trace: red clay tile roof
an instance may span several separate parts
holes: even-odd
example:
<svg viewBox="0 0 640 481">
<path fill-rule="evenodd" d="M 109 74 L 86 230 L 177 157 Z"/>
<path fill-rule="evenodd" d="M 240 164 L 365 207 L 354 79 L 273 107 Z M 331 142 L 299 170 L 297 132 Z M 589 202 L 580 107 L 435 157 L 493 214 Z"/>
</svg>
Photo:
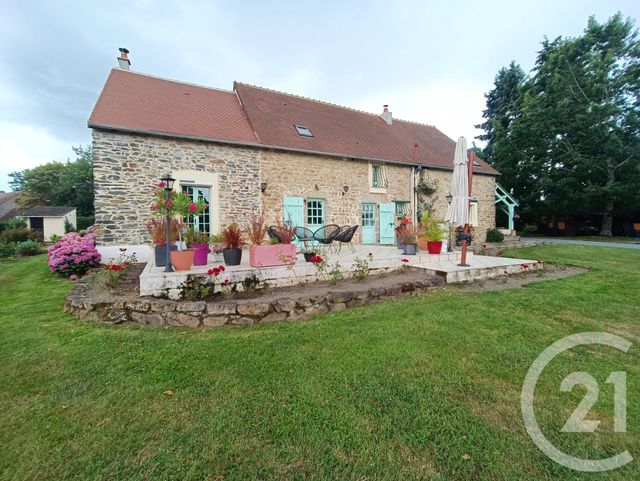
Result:
<svg viewBox="0 0 640 481">
<path fill-rule="evenodd" d="M 0 192 L 0 204 L 7 202 L 16 198 L 20 195 L 20 192 L 14 192 Z"/>
<path fill-rule="evenodd" d="M 122 129 L 160 134 L 164 133 L 248 143 L 258 143 L 255 135 L 245 115 L 235 92 L 214 89 L 163 79 L 128 71 L 113 69 L 108 78 L 89 120 L 89 127 L 96 127 Z"/>
<path fill-rule="evenodd" d="M 261 144 L 342 155 L 348 157 L 371 158 L 399 162 L 413 163 L 414 143 L 418 143 L 417 162 L 431 167 L 452 169 L 455 149 L 455 142 L 433 126 L 394 119 L 390 126 L 378 115 L 355 110 L 327 103 L 235 82 L 234 88 L 238 95 Z M 479 165 L 475 167 L 478 173 L 498 174 L 495 170 L 477 158 Z M 301 125 L 310 129 L 313 138 L 300 136 L 293 125 Z"/>
<path fill-rule="evenodd" d="M 417 163 L 430 167 L 451 170 L 456 143 L 433 126 L 393 119 L 392 125 L 388 125 L 378 115 L 236 82 L 233 92 L 212 89 L 158 78 L 113 68 L 89 121 L 89 128 L 110 128 L 224 141 L 275 148 L 306 151 L 355 158 L 362 158 L 413 164 L 414 143 L 418 143 Z M 474 172 L 497 175 L 497 171 L 477 158 L 479 164 Z M 302 125 L 309 128 L 313 138 L 301 137 L 293 125 Z"/>
</svg>

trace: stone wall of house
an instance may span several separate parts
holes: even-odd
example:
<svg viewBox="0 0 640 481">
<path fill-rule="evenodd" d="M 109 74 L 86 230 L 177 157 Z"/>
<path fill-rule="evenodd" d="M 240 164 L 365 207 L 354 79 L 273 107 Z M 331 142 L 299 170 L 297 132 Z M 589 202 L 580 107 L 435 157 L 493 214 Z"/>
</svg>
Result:
<svg viewBox="0 0 640 481">
<path fill-rule="evenodd" d="M 192 170 L 218 174 L 220 226 L 224 226 L 233 221 L 244 223 L 260 204 L 260 167 L 258 149 L 228 146 L 214 143 L 149 136 L 93 129 L 93 153 L 96 221 L 99 245 L 139 244 L 150 242 L 144 223 L 149 219 L 149 208 L 151 201 L 151 185 L 158 183 L 163 173 L 181 170 Z"/>
<path fill-rule="evenodd" d="M 412 202 L 412 170 L 410 166 L 386 164 L 388 186 L 385 192 L 372 192 L 369 185 L 369 162 L 311 154 L 285 152 L 178 139 L 93 129 L 93 142 L 96 224 L 98 228 L 98 244 L 103 246 L 128 244 L 132 245 L 150 243 L 144 223 L 150 218 L 151 188 L 165 172 L 191 170 L 218 174 L 219 191 L 218 206 L 220 228 L 232 222 L 246 223 L 252 214 L 262 205 L 267 215 L 267 223 L 272 224 L 282 217 L 284 195 L 326 199 L 325 223 L 360 225 L 362 203 L 385 203 L 397 200 Z M 495 178 L 491 176 L 475 175 L 472 193 L 478 198 L 480 227 L 476 228 L 477 239 L 484 241 L 486 230 L 495 226 L 495 207 L 494 200 Z M 426 176 L 438 183 L 438 190 L 433 197 L 433 212 L 436 217 L 443 218 L 447 207 L 446 199 L 451 179 L 451 171 L 428 170 Z M 268 184 L 266 191 L 261 194 L 260 182 Z M 360 242 L 360 229 L 353 241 Z"/>
<path fill-rule="evenodd" d="M 268 216 L 268 222 L 272 223 L 283 215 L 283 196 L 297 196 L 307 198 L 323 198 L 326 205 L 325 222 L 341 225 L 350 225 L 361 224 L 362 203 L 387 203 L 393 200 L 402 200 L 410 202 L 412 198 L 411 175 L 411 167 L 386 164 L 388 186 L 385 193 L 371 192 L 369 182 L 369 162 L 301 153 L 292 153 L 266 150 L 261 152 L 261 181 L 267 183 L 267 190 L 261 197 Z M 353 242 L 360 242 L 359 229 Z M 349 190 L 344 191 L 345 185 Z"/>
<path fill-rule="evenodd" d="M 477 242 L 484 242 L 487 230 L 495 227 L 495 177 L 486 175 L 474 175 L 472 186 L 472 195 L 478 199 L 478 218 L 479 226 L 475 228 L 475 234 Z M 440 219 L 444 218 L 448 206 L 446 197 L 450 190 L 452 171 L 428 170 L 426 173 L 428 179 L 437 183 L 438 190 L 433 197 L 433 206 L 432 215 Z"/>
</svg>

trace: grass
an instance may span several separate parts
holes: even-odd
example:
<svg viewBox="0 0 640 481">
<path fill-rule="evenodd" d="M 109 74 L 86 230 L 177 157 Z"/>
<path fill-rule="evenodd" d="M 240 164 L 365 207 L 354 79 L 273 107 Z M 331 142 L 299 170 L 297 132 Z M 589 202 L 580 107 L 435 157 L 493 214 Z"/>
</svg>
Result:
<svg viewBox="0 0 640 481">
<path fill-rule="evenodd" d="M 532 361 L 549 344 L 571 333 L 603 330 L 621 335 L 635 343 L 626 356 L 598 346 L 579 348 L 557 358 L 541 377 L 535 397 L 539 422 L 551 441 L 576 456 L 606 457 L 625 449 L 639 457 L 640 367 L 637 345 L 640 340 L 640 252 L 583 246 L 549 246 L 519 250 L 518 256 L 592 267 L 587 274 L 500 292 L 462 293 L 453 288 L 418 297 L 322 316 L 307 322 L 204 331 L 151 329 L 83 323 L 61 312 L 62 300 L 71 283 L 48 274 L 43 256 L 0 264 L 0 480 L 199 480 L 344 479 L 523 480 L 640 479 L 637 461 L 618 470 L 598 475 L 570 471 L 545 458 L 524 432 L 519 403 L 521 384 Z M 579 388 L 562 394 L 557 387 L 564 376 L 574 370 L 588 370 L 600 383 L 600 397 L 590 416 L 604 421 L 595 434 L 556 434 L 585 392 Z M 612 433 L 612 386 L 603 382 L 614 369 L 628 371 L 628 433 Z"/>
<path fill-rule="evenodd" d="M 626 243 L 636 244 L 640 244 L 640 240 L 635 240 L 628 236 L 614 236 L 610 237 L 596 236 L 551 236 L 533 235 L 529 237 L 533 237 L 538 238 L 542 240 L 547 239 L 572 240 L 576 240 L 598 242 Z"/>
</svg>

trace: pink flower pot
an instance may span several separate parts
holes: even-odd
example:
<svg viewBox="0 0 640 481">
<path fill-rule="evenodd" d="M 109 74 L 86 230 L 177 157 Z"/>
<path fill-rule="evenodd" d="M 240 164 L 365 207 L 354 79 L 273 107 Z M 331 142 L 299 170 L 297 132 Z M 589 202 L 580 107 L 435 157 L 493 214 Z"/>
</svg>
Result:
<svg viewBox="0 0 640 481">
<path fill-rule="evenodd" d="M 253 245 L 249 247 L 250 265 L 253 267 L 266 267 L 281 266 L 291 264 L 295 264 L 296 260 L 296 246 L 292 244 L 276 244 L 272 245 Z"/>
<path fill-rule="evenodd" d="M 191 247 L 195 252 L 194 254 L 193 265 L 198 266 L 207 265 L 208 260 L 209 248 L 208 244 L 192 244 Z"/>
</svg>

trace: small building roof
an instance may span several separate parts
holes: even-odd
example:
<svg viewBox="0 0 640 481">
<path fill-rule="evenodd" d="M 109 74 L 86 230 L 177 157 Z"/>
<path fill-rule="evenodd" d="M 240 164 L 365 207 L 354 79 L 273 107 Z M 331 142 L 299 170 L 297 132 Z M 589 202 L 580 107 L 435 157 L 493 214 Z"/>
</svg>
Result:
<svg viewBox="0 0 640 481">
<path fill-rule="evenodd" d="M 56 206 L 35 206 L 19 212 L 19 215 L 23 217 L 61 217 L 75 210 L 75 207 Z"/>
</svg>

